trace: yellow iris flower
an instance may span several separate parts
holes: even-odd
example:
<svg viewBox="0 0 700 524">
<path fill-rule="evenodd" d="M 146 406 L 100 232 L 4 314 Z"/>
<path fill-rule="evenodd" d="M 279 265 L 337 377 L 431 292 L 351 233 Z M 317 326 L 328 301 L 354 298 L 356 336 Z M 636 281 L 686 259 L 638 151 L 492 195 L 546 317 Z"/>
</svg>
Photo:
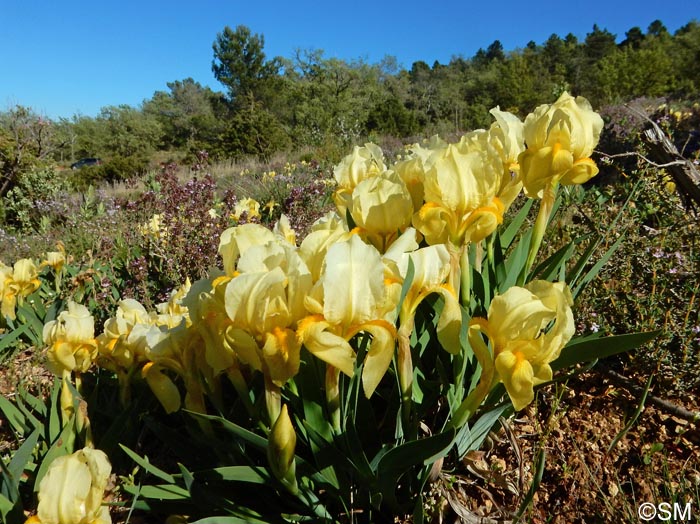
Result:
<svg viewBox="0 0 700 524">
<path fill-rule="evenodd" d="M 437 337 L 444 349 L 453 354 L 457 354 L 460 350 L 459 335 L 461 327 L 461 311 L 455 291 L 448 283 L 450 271 L 450 256 L 445 246 L 441 244 L 433 246 L 429 246 L 404 255 L 397 263 L 402 279 L 406 276 L 409 260 L 413 263 L 414 275 L 401 307 L 400 314 L 401 325 L 412 325 L 412 320 L 419 305 L 428 296 L 434 293 L 441 295 L 445 302 L 437 327 Z"/>
<path fill-rule="evenodd" d="M 334 175 L 338 188 L 333 196 L 334 201 L 341 217 L 345 217 L 346 211 L 351 205 L 352 192 L 358 184 L 364 180 L 378 175 L 386 170 L 382 150 L 376 144 L 368 143 L 363 147 L 355 146 L 352 153 L 343 158 L 334 170 Z"/>
<path fill-rule="evenodd" d="M 553 104 L 540 106 L 526 118 L 524 125 L 524 134 L 527 148 L 519 157 L 525 192 L 530 198 L 542 198 L 547 186 L 579 184 L 584 183 L 599 172 L 595 163 L 590 157 L 599 139 L 603 126 L 603 119 L 592 110 L 590 103 L 583 97 L 573 97 L 566 92 Z"/>
<path fill-rule="evenodd" d="M 408 153 L 407 157 L 396 162 L 391 168 L 404 182 L 411 196 L 413 204 L 414 212 L 418 212 L 424 203 L 425 189 L 424 187 L 426 167 L 431 156 L 435 151 L 446 148 L 447 143 L 435 135 L 425 142 L 425 147 L 420 144 L 414 144 L 406 148 Z"/>
<path fill-rule="evenodd" d="M 250 273 L 243 273 L 230 281 L 225 290 L 225 307 L 232 324 L 226 332 L 227 342 L 241 361 L 256 370 L 264 372 L 276 385 L 281 386 L 298 371 L 299 366 L 300 346 L 290 326 L 294 320 L 287 296 L 286 276 L 280 267 L 270 271 Z"/>
<path fill-rule="evenodd" d="M 266 395 L 271 423 L 277 418 L 279 411 L 279 388 L 299 371 L 301 345 L 296 336 L 296 321 L 305 316 L 304 297 L 312 287 L 312 276 L 294 243 L 296 239 L 287 219 L 283 216 L 272 231 L 257 224 L 247 224 L 228 229 L 222 235 L 219 247 L 224 266 L 224 274 L 195 283 L 186 301 L 194 329 L 198 331 L 203 343 L 205 362 L 212 378 L 224 371 L 240 393 L 247 391 L 246 381 L 242 373 L 242 366 L 262 372 L 266 382 Z M 164 392 L 170 387 L 163 378 Z"/>
<path fill-rule="evenodd" d="M 111 472 L 111 466 L 105 453 L 99 450 L 85 448 L 70 455 L 59 457 L 52 461 L 39 486 L 38 498 L 39 502 L 37 514 L 25 521 L 25 524 L 112 524 L 107 506 L 101 505 Z"/>
<path fill-rule="evenodd" d="M 234 209 L 232 216 L 234 218 L 238 221 L 244 213 L 246 214 L 248 219 L 256 218 L 260 218 L 260 204 L 255 200 L 251 198 L 244 198 L 235 204 Z"/>
<path fill-rule="evenodd" d="M 100 365 L 113 371 L 128 370 L 134 365 L 145 359 L 145 345 L 144 328 L 152 324 L 151 318 L 143 305 L 133 299 L 124 299 L 119 302 L 116 315 L 105 322 L 103 333 L 97 337 Z"/>
<path fill-rule="evenodd" d="M 472 319 L 469 337 L 473 347 L 484 343 L 477 339 L 483 331 L 491 342 L 497 379 L 503 382 L 516 411 L 522 409 L 534 400 L 534 386 L 552 380 L 550 363 L 556 359 L 575 331 L 572 309 L 573 302 L 569 288 L 562 282 L 555 283 L 539 280 L 530 282 L 524 287 L 511 287 L 504 293 L 494 298 L 489 307 L 488 320 L 480 318 Z"/>
<path fill-rule="evenodd" d="M 187 409 L 201 413 L 206 413 L 205 390 L 217 391 L 217 382 L 215 374 L 206 359 L 205 340 L 200 330 L 195 326 L 187 305 L 191 301 L 187 300 L 192 287 L 187 280 L 186 284 L 175 290 L 168 301 L 156 306 L 157 312 L 150 315 L 151 325 L 145 331 L 145 354 L 148 361 L 141 370 L 141 374 L 166 411 L 170 413 L 180 409 L 182 402 L 180 392 L 172 377 L 174 373 L 183 381 L 185 392 L 184 404 Z M 200 420 L 203 429 L 208 430 L 208 425 Z"/>
<path fill-rule="evenodd" d="M 403 180 L 395 172 L 388 171 L 367 179 L 361 182 L 355 187 L 350 196 L 350 213 L 361 236 L 383 253 L 400 234 L 410 225 L 413 212 L 413 201 Z"/>
<path fill-rule="evenodd" d="M 65 310 L 59 314 L 56 320 L 46 323 L 43 329 L 43 339 L 48 348 L 47 356 L 49 369 L 58 376 L 65 377 L 74 371 L 78 373 L 86 372 L 97 355 L 97 342 L 94 336 L 94 320 L 86 306 L 69 301 Z"/>
<path fill-rule="evenodd" d="M 362 377 L 363 389 L 367 397 L 371 396 L 390 365 L 394 353 L 396 333 L 393 323 L 387 320 L 396 309 L 396 302 L 389 298 L 395 295 L 388 293 L 384 278 L 385 268 L 379 253 L 374 247 L 366 244 L 356 235 L 352 235 L 349 240 L 333 244 L 327 251 L 322 275 L 305 300 L 306 309 L 311 313 L 299 323 L 298 336 L 312 354 L 349 376 L 353 375 L 356 355 L 349 343 L 350 339 L 360 332 L 368 333 L 373 337 L 364 362 Z"/>
<path fill-rule="evenodd" d="M 233 349 L 226 342 L 226 331 L 233 324 L 226 312 L 225 303 L 225 294 L 227 279 L 221 280 L 218 285 L 212 284 L 218 277 L 211 279 L 199 280 L 192 285 L 191 293 L 185 299 L 193 325 L 199 332 L 204 342 L 206 362 L 216 374 L 238 365 L 238 360 Z"/>
<path fill-rule="evenodd" d="M 130 377 L 139 365 L 146 361 L 146 333 L 152 328 L 153 318 L 139 302 L 133 299 L 124 299 L 119 302 L 116 315 L 105 322 L 103 331 L 96 339 L 98 346 L 97 364 L 116 373 L 119 382 L 122 404 L 126 405 L 130 399 Z"/>
<path fill-rule="evenodd" d="M 444 349 L 453 354 L 460 353 L 461 308 L 455 291 L 449 283 L 450 271 L 450 255 L 445 245 L 439 244 L 419 249 L 407 249 L 402 253 L 389 252 L 385 257 L 394 262 L 398 281 L 403 283 L 407 275 L 409 262 L 413 265 L 414 270 L 412 279 L 401 306 L 399 314 L 400 326 L 397 334 L 398 342 L 397 362 L 400 384 L 407 411 L 411 396 L 413 377 L 413 368 L 410 344 L 410 337 L 414 329 L 414 320 L 417 308 L 423 300 L 433 293 L 441 295 L 445 301 L 437 326 L 437 337 Z M 413 230 L 409 229 L 404 237 Z"/>
<path fill-rule="evenodd" d="M 180 391 L 171 377 L 172 372 L 183 380 L 186 392 L 184 404 L 186 408 L 199 413 L 206 413 L 203 386 L 200 376 L 206 379 L 209 375 L 204 353 L 200 349 L 204 343 L 198 332 L 184 318 L 178 326 L 152 325 L 146 332 L 146 356 L 148 361 L 141 370 L 141 374 L 167 413 L 171 413 L 180 409 L 182 402 Z"/>
<path fill-rule="evenodd" d="M 60 272 L 66 262 L 65 251 L 56 251 L 52 252 L 46 252 L 46 260 L 42 262 L 41 266 L 50 266 L 56 272 Z"/>
<path fill-rule="evenodd" d="M 497 196 L 503 168 L 501 161 L 493 147 L 476 143 L 468 148 L 464 145 L 450 144 L 443 148 L 436 150 L 426 162 L 427 168 L 424 181 L 425 203 L 413 218 L 413 226 L 423 234 L 430 245 L 451 243 L 456 249 L 469 242 L 480 241 L 493 231 L 502 220 L 503 205 Z"/>
<path fill-rule="evenodd" d="M 312 287 L 312 275 L 301 256 L 297 247 L 288 241 L 289 235 L 283 234 L 285 227 L 275 228 L 281 233 L 261 232 L 256 238 L 249 236 L 258 230 L 248 227 L 246 231 L 228 233 L 229 241 L 222 243 L 225 263 L 231 276 L 224 279 L 215 280 L 215 289 L 225 284 L 223 300 L 228 322 L 220 324 L 224 337 L 223 347 L 225 354 L 223 364 L 235 364 L 239 362 L 263 373 L 266 383 L 266 400 L 271 422 L 277 419 L 280 407 L 279 388 L 299 371 L 301 343 L 296 336 L 297 322 L 306 315 L 304 299 Z M 259 242 L 260 238 L 268 239 L 265 243 Z"/>
<path fill-rule="evenodd" d="M 166 241 L 168 236 L 168 231 L 167 227 L 163 222 L 163 216 L 160 214 L 153 214 L 150 220 L 139 226 L 139 230 L 142 235 L 148 239 L 155 241 Z"/>
<path fill-rule="evenodd" d="M 16 319 L 15 309 L 18 301 L 34 292 L 40 287 L 41 283 L 38 277 L 38 270 L 36 264 L 30 259 L 21 259 L 14 263 L 13 272 L 7 271 L 7 266 L 4 266 L 5 269 L 0 268 L 0 278 L 3 278 L 4 282 L 2 286 L 2 302 L 1 311 L 3 315 L 11 319 Z"/>
</svg>

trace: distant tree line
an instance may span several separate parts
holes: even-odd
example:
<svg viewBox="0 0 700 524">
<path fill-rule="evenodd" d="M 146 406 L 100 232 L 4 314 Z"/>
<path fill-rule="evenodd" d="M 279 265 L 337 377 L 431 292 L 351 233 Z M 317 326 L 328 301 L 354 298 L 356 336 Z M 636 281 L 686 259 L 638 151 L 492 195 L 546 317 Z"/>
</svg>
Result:
<svg viewBox="0 0 700 524">
<path fill-rule="evenodd" d="M 297 51 L 292 58 L 266 57 L 263 37 L 244 26 L 226 27 L 214 40 L 212 70 L 225 91 L 214 91 L 191 78 L 169 82 L 166 91 L 158 91 L 138 108 L 125 105 L 104 107 L 96 117 L 80 116 L 50 121 L 21 106 L 0 113 L 0 188 L 3 194 L 27 163 L 69 162 L 79 158 L 97 156 L 142 166 L 157 151 L 208 151 L 211 158 L 225 159 L 246 155 L 268 156 L 277 151 L 311 147 L 341 148 L 361 139 L 387 135 L 403 138 L 436 133 L 454 133 L 490 125 L 489 109 L 495 106 L 522 115 L 541 103 L 550 102 L 565 90 L 589 98 L 596 108 L 646 95 L 696 99 L 700 91 L 700 22 L 692 21 L 672 34 L 657 20 L 645 30 L 633 26 L 622 39 L 596 25 L 581 42 L 573 33 L 562 37 L 553 33 L 542 45 L 531 41 L 522 49 L 506 51 L 498 40 L 469 58 L 455 56 L 448 64 L 415 62 L 406 70 L 391 56 L 376 64 L 325 57 L 323 51 Z"/>
</svg>

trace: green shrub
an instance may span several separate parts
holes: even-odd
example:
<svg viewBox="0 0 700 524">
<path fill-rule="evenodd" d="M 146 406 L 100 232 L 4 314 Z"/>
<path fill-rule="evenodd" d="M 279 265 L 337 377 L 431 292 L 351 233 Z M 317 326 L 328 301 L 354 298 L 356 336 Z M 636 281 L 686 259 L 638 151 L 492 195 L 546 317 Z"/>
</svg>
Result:
<svg viewBox="0 0 700 524">
<path fill-rule="evenodd" d="M 272 113 L 258 106 L 253 106 L 239 111 L 233 117 L 224 138 L 228 156 L 237 157 L 248 155 L 254 155 L 260 158 L 269 160 L 273 153 L 286 150 L 291 146 L 291 141 L 284 128 Z"/>
<path fill-rule="evenodd" d="M 366 126 L 368 131 L 391 135 L 399 137 L 406 137 L 417 133 L 419 129 L 419 123 L 415 114 L 409 110 L 396 98 L 391 98 L 378 104 L 370 111 Z"/>
<path fill-rule="evenodd" d="M 71 185 L 77 190 L 82 191 L 86 190 L 90 185 L 95 186 L 101 183 L 113 183 L 130 179 L 137 178 L 145 174 L 148 168 L 149 163 L 146 158 L 139 156 L 131 156 L 129 157 L 116 157 L 100 165 L 85 167 L 76 171 L 71 178 Z"/>
<path fill-rule="evenodd" d="M 15 226 L 24 231 L 45 229 L 51 221 L 52 217 L 65 211 L 55 197 L 67 188 L 65 181 L 56 171 L 53 167 L 34 167 L 20 174 L 13 188 L 7 193 L 0 217 L 4 222 Z"/>
</svg>

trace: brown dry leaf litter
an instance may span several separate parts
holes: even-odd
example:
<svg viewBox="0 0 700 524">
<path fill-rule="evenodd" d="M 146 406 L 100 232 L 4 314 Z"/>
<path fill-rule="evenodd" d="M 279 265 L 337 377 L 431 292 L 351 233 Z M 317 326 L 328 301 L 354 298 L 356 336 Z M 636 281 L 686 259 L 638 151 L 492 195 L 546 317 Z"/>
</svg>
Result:
<svg viewBox="0 0 700 524">
<path fill-rule="evenodd" d="M 637 509 L 643 502 L 670 502 L 691 503 L 694 517 L 700 510 L 697 506 L 700 492 L 700 426 L 648 405 L 630 429 L 611 447 L 618 436 L 625 428 L 637 408 L 639 400 L 597 373 L 591 372 L 571 380 L 567 389 L 550 386 L 539 393 L 537 403 L 520 413 L 516 419 L 508 421 L 483 450 L 468 454 L 464 461 L 450 472 L 443 470 L 439 480 L 431 487 L 432 523 L 476 522 L 491 523 L 516 521 L 515 515 L 533 480 L 536 458 L 540 449 L 545 448 L 546 459 L 542 481 L 522 521 L 538 524 L 638 523 Z M 684 407 L 697 411 L 698 405 L 686 400 Z"/>
</svg>

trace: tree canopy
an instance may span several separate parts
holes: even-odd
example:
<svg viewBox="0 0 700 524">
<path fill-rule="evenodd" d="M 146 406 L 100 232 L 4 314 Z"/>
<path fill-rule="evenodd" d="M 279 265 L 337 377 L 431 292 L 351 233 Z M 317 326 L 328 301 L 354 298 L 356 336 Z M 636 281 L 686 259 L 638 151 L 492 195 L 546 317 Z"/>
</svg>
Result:
<svg viewBox="0 0 700 524">
<path fill-rule="evenodd" d="M 96 118 L 81 116 L 51 122 L 20 106 L 0 115 L 0 166 L 5 186 L 25 164 L 49 157 L 66 162 L 85 156 L 145 158 L 156 150 L 193 152 L 206 149 L 212 157 L 231 158 L 248 154 L 267 156 L 280 149 L 313 146 L 341 146 L 386 134 L 404 138 L 420 135 L 457 133 L 491 125 L 489 108 L 497 106 L 519 115 L 565 91 L 585 96 L 597 107 L 642 96 L 664 96 L 695 99 L 700 95 L 700 23 L 693 20 L 672 34 L 658 19 L 643 30 L 635 25 L 619 37 L 596 24 L 581 42 L 574 34 L 552 35 L 539 44 L 531 40 L 523 49 L 506 50 L 497 39 L 470 57 L 456 56 L 447 63 L 417 61 L 405 67 L 389 56 L 377 64 L 327 57 L 322 50 L 298 50 L 291 58 L 266 58 L 264 37 L 244 26 L 226 27 L 214 39 L 212 70 L 225 91 L 220 93 L 190 78 L 175 80 L 138 107 L 106 106 Z"/>
</svg>

